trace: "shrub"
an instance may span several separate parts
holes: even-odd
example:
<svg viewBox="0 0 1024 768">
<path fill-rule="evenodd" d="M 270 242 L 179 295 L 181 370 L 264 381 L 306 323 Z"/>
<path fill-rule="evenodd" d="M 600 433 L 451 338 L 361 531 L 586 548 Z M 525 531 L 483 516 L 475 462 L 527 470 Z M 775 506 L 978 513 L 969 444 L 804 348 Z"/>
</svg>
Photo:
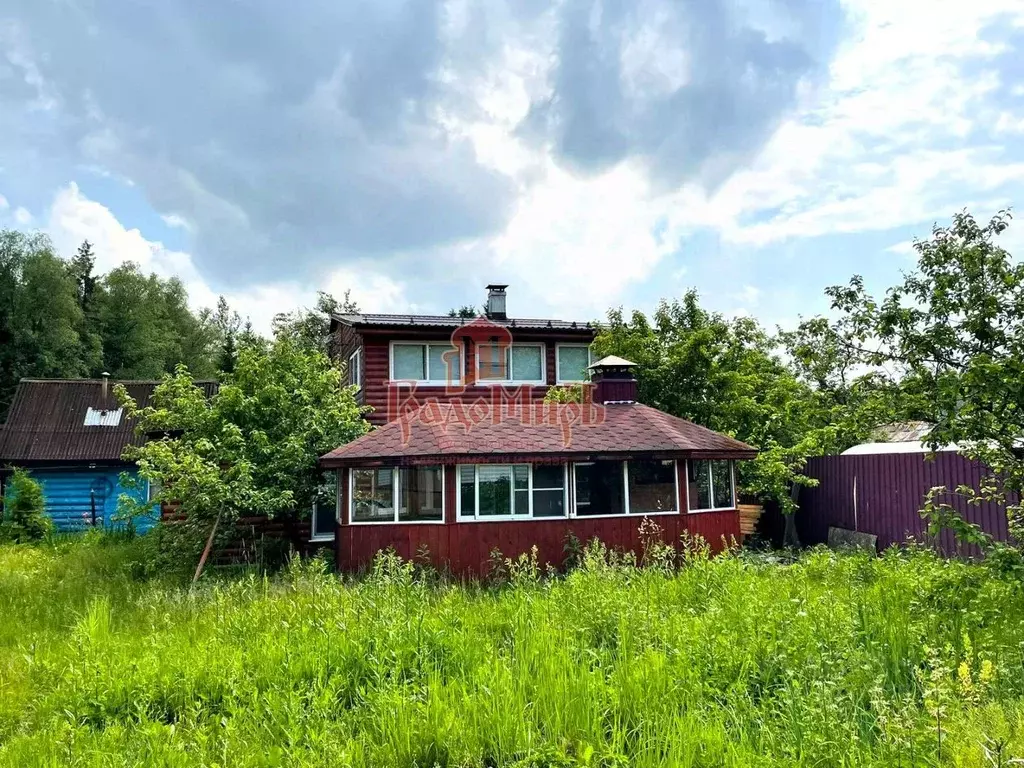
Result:
<svg viewBox="0 0 1024 768">
<path fill-rule="evenodd" d="M 0 539 L 19 542 L 35 541 L 42 539 L 53 531 L 53 523 L 45 513 L 44 499 L 41 485 L 23 469 L 15 468 L 8 484 L 7 497 L 5 501 L 3 521 L 0 527 Z"/>
</svg>

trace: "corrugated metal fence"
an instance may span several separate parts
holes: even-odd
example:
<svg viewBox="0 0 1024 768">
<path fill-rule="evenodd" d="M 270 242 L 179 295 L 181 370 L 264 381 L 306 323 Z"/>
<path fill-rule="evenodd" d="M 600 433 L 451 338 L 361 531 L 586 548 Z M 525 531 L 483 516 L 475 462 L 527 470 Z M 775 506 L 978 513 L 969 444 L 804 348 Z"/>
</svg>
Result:
<svg viewBox="0 0 1024 768">
<path fill-rule="evenodd" d="M 815 457 L 808 460 L 805 474 L 820 481 L 817 488 L 801 488 L 797 521 L 802 544 L 826 543 L 830 525 L 876 535 L 879 550 L 903 542 L 910 536 L 923 541 L 927 538 L 926 524 L 920 514 L 925 496 L 932 487 L 945 486 L 951 490 L 962 484 L 977 487 L 985 468 L 953 452 L 940 452 L 931 460 L 924 454 L 914 453 Z M 951 497 L 952 505 L 966 519 L 1000 540 L 1007 539 L 1007 520 L 1004 508 L 994 504 L 968 505 L 960 497 Z M 958 546 L 951 532 L 945 530 L 934 543 L 946 555 L 974 556 L 978 554 L 976 548 Z"/>
</svg>

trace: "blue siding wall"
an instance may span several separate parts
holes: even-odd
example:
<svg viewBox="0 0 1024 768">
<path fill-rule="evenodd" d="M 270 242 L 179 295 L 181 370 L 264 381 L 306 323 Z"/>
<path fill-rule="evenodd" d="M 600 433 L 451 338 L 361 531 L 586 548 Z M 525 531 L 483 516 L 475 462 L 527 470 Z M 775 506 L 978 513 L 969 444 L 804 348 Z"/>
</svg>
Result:
<svg viewBox="0 0 1024 768">
<path fill-rule="evenodd" d="M 72 470 L 32 470 L 31 475 L 42 484 L 47 513 L 54 521 L 58 529 L 64 531 L 82 530 L 91 524 L 93 503 L 95 503 L 96 524 L 109 527 L 124 526 L 123 522 L 112 519 L 117 511 L 119 495 L 125 494 L 142 501 L 146 494 L 145 483 L 138 489 L 123 486 L 119 479 L 124 468 L 96 468 Z M 154 509 L 151 516 L 135 519 L 136 530 L 141 533 L 151 528 L 158 518 L 158 510 Z M 134 470 L 127 470 L 129 475 L 135 476 Z"/>
</svg>

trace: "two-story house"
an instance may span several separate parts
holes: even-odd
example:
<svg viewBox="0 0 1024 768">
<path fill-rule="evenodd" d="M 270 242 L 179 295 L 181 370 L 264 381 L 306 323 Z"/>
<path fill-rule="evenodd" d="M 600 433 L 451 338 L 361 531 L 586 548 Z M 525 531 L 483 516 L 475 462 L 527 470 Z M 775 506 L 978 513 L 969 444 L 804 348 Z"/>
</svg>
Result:
<svg viewBox="0 0 1024 768">
<path fill-rule="evenodd" d="M 379 550 L 392 548 L 408 559 L 426 554 L 435 566 L 458 573 L 480 574 L 496 551 L 514 557 L 537 546 L 540 562 L 562 563 L 570 537 L 584 542 L 596 537 L 609 546 L 641 553 L 640 523 L 649 519 L 665 542 L 676 544 L 684 533 L 703 536 L 714 548 L 739 535 L 739 516 L 736 508 L 735 461 L 755 458 L 756 450 L 742 442 L 637 402 L 633 363 L 613 356 L 592 363 L 590 348 L 598 327 L 584 322 L 509 318 L 506 311 L 506 285 L 489 285 L 486 312 L 478 318 L 404 315 L 337 315 L 333 321 L 333 352 L 348 364 L 350 383 L 359 387 L 361 400 L 374 408 L 372 432 L 321 457 L 321 468 L 337 477 L 336 503 L 314 511 L 313 534 L 320 539 L 334 538 L 338 567 L 347 571 L 366 567 Z M 582 403 L 546 403 L 543 398 L 552 385 L 583 383 Z"/>
</svg>

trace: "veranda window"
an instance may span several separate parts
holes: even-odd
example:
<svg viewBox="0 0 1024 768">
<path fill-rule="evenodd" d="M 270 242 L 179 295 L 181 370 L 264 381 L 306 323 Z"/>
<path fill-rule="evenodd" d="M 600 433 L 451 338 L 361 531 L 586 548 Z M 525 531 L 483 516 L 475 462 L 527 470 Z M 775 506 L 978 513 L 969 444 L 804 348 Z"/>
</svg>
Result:
<svg viewBox="0 0 1024 768">
<path fill-rule="evenodd" d="M 688 473 L 689 511 L 707 511 L 731 509 L 735 508 L 735 487 L 733 462 L 728 460 L 690 460 Z"/>
<path fill-rule="evenodd" d="M 641 459 L 624 462 L 609 460 L 574 464 L 575 514 L 580 517 L 634 514 L 659 514 L 678 513 L 679 509 L 676 464 L 674 460 L 656 460 Z"/>
<path fill-rule="evenodd" d="M 566 505 L 565 467 L 561 465 L 460 465 L 459 470 L 459 519 L 489 520 L 566 517 Z"/>
<path fill-rule="evenodd" d="M 350 521 L 354 523 L 429 522 L 439 523 L 444 521 L 444 509 L 443 468 L 439 466 L 375 469 L 353 469 L 351 483 Z"/>
</svg>

